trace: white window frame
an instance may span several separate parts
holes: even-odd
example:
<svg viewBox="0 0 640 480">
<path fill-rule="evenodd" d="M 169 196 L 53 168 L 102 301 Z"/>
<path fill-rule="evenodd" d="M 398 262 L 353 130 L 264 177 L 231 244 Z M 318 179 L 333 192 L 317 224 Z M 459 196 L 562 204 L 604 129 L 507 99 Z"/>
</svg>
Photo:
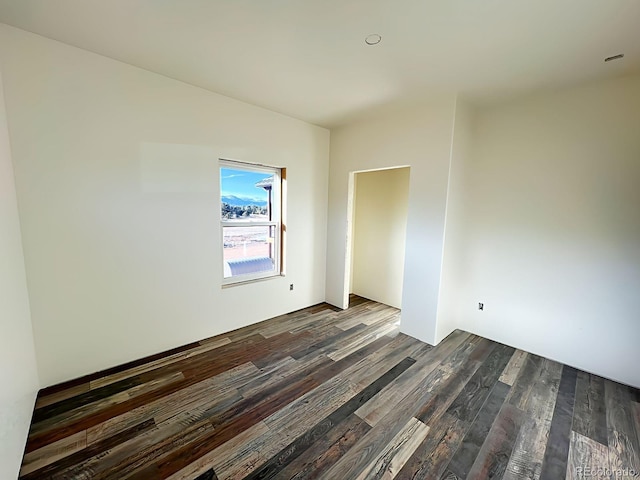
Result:
<svg viewBox="0 0 640 480">
<path fill-rule="evenodd" d="M 282 238 L 282 168 L 225 159 L 219 159 L 218 175 L 221 186 L 221 173 L 223 168 L 248 171 L 269 173 L 274 175 L 274 180 L 272 188 L 271 221 L 255 221 L 239 222 L 222 219 L 222 194 L 221 190 L 218 200 L 218 209 L 220 217 L 220 228 L 222 267 L 221 277 L 223 286 L 243 283 L 263 279 L 281 276 L 282 272 L 281 246 Z M 274 269 L 270 271 L 224 277 L 224 227 L 242 227 L 243 225 L 250 226 L 273 226 L 275 231 L 274 238 Z"/>
</svg>

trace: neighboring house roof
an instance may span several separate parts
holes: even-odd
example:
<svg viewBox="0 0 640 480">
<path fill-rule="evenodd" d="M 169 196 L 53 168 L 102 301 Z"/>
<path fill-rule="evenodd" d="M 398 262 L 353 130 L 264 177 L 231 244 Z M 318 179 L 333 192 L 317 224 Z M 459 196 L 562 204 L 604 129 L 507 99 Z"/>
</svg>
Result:
<svg viewBox="0 0 640 480">
<path fill-rule="evenodd" d="M 258 187 L 265 188 L 263 189 L 268 190 L 272 189 L 274 178 L 273 174 L 272 176 L 266 178 L 256 183 L 255 186 Z"/>
</svg>

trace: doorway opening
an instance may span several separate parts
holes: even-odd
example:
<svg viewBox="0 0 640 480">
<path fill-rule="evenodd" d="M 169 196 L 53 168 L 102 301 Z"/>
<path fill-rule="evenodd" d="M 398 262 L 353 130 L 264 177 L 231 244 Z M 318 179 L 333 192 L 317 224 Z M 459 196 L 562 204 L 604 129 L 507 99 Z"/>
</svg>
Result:
<svg viewBox="0 0 640 480">
<path fill-rule="evenodd" d="M 350 175 L 349 188 L 347 250 L 345 288 L 345 304 L 352 294 L 401 309 L 405 255 L 406 231 L 408 211 L 410 168 L 406 166 L 383 169 L 354 172 Z"/>
</svg>

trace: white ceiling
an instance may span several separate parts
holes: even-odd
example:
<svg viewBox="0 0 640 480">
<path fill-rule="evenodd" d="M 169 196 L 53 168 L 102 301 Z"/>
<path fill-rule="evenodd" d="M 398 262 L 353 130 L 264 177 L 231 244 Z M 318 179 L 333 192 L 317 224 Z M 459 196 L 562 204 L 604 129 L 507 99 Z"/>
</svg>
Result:
<svg viewBox="0 0 640 480">
<path fill-rule="evenodd" d="M 528 91 L 564 85 L 640 69 L 640 0 L 49 0 L 0 0 L 0 21 L 36 33 L 223 94 L 320 125 L 331 127 L 366 109 L 400 99 L 406 101 L 444 91 L 456 91 L 477 102 L 488 102 Z M 365 46 L 364 39 L 369 33 L 380 33 L 383 42 L 376 46 Z M 603 58 L 624 52 L 624 60 L 604 64 Z"/>
</svg>

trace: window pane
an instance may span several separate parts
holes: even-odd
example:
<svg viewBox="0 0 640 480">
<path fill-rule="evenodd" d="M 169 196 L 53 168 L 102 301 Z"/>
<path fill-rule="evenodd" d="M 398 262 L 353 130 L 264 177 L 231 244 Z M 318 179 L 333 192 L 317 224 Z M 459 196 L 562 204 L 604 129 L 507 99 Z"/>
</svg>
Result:
<svg viewBox="0 0 640 480">
<path fill-rule="evenodd" d="M 223 221 L 236 221 L 240 222 L 257 221 L 271 221 L 272 190 L 274 173 L 236 169 L 222 167 L 221 172 L 221 212 Z"/>
<path fill-rule="evenodd" d="M 224 277 L 262 273 L 274 271 L 276 253 L 275 248 L 275 239 L 276 227 L 272 225 L 262 226 L 240 225 L 231 227 L 227 226 L 223 227 Z"/>
</svg>

